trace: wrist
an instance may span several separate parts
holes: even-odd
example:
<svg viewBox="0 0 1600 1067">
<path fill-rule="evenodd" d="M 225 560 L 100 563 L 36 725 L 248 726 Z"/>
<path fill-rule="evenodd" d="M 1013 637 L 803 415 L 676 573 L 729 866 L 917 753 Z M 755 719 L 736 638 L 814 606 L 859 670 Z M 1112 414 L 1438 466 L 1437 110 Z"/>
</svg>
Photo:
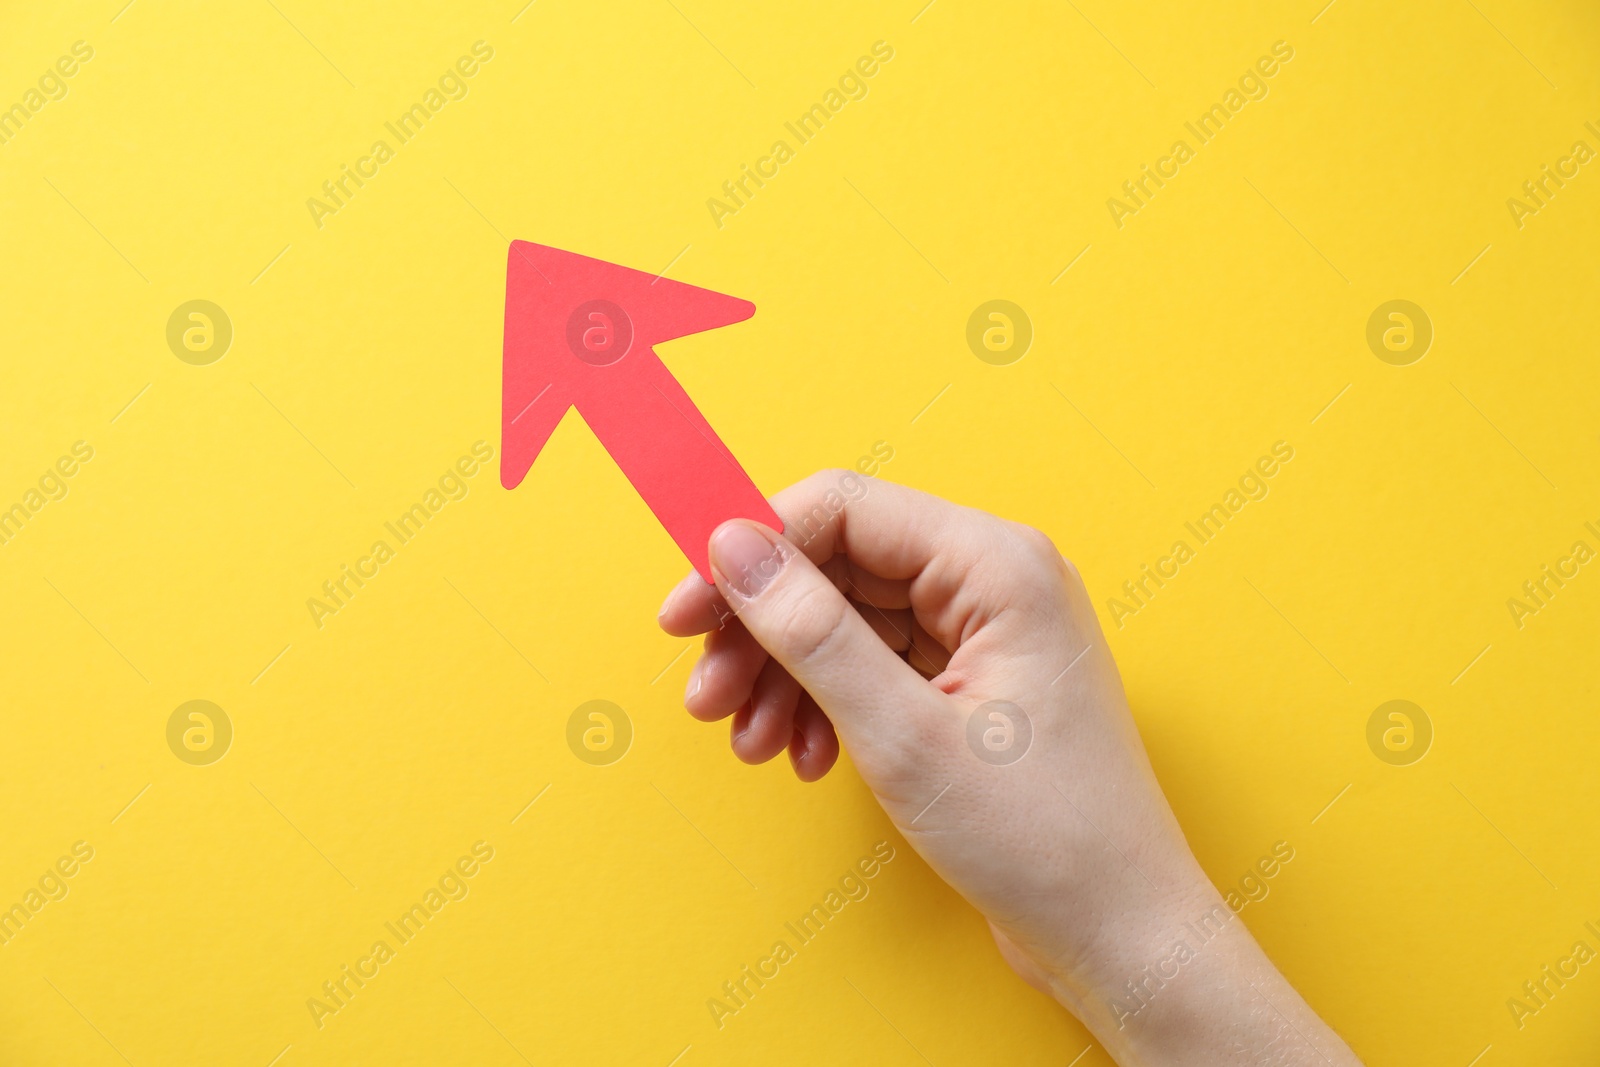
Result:
<svg viewBox="0 0 1600 1067">
<path fill-rule="evenodd" d="M 1070 966 L 1057 968 L 1051 975 L 1050 987 L 1057 1000 L 1098 1032 L 1107 1026 L 1119 1032 L 1167 1013 L 1154 1010 L 1162 1002 L 1178 1002 L 1188 975 L 1205 962 L 1205 971 L 1215 971 L 1224 959 L 1231 964 L 1238 951 L 1235 937 L 1228 937 L 1242 926 L 1215 889 L 1201 876 L 1136 907 L 1105 915 L 1092 942 Z"/>
<path fill-rule="evenodd" d="M 1094 957 L 1049 982 L 1056 999 L 1084 1023 L 1118 1064 L 1259 1062 L 1249 1057 L 1294 1047 L 1270 1062 L 1288 1064 L 1359 1064 L 1346 1045 L 1316 1016 L 1272 963 L 1219 893 L 1202 878 L 1202 883 L 1165 896 L 1160 905 L 1126 918 Z"/>
</svg>

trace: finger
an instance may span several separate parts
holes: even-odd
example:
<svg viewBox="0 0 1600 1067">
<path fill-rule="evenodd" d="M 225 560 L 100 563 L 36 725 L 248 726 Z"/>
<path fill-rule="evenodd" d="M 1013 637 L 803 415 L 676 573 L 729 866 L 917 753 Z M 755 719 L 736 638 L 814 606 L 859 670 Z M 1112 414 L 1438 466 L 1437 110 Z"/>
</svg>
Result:
<svg viewBox="0 0 1600 1067">
<path fill-rule="evenodd" d="M 875 635 L 871 627 L 811 561 L 781 536 L 757 523 L 742 519 L 726 522 L 714 532 L 709 545 L 713 574 L 726 601 L 737 610 L 741 624 L 819 703 L 850 741 L 853 732 L 865 743 L 889 737 L 895 721 L 926 707 L 935 692 Z"/>
<path fill-rule="evenodd" d="M 818 563 L 823 571 L 846 596 L 859 602 L 883 608 L 910 608 L 910 581 L 887 579 L 867 571 L 843 555 L 834 555 Z"/>
<path fill-rule="evenodd" d="M 921 674 L 930 678 L 942 673 L 948 668 L 952 653 L 924 629 L 913 617 L 910 623 L 912 635 L 912 644 L 907 657 L 908 663 Z"/>
<path fill-rule="evenodd" d="M 678 637 L 688 637 L 709 632 L 723 625 L 732 615 L 719 593 L 696 572 L 692 571 L 667 596 L 658 615 L 658 623 L 666 633 Z"/>
<path fill-rule="evenodd" d="M 730 624 L 707 635 L 703 654 L 693 669 L 686 688 L 685 706 L 694 717 L 702 721 L 717 721 L 733 713 L 749 701 L 754 684 L 763 667 L 769 660 L 768 654 L 736 618 Z"/>
<path fill-rule="evenodd" d="M 852 605 L 878 636 L 889 648 L 898 653 L 906 653 L 912 646 L 912 617 L 909 609 L 893 610 L 883 610 L 867 604 L 852 601 Z"/>
<path fill-rule="evenodd" d="M 765 763 L 785 749 L 794 731 L 793 717 L 801 692 L 799 684 L 778 662 L 769 659 L 757 680 L 749 705 L 736 715 L 732 729 L 731 744 L 734 752 L 742 761 L 752 764 Z"/>
<path fill-rule="evenodd" d="M 994 517 L 894 483 L 863 477 L 852 471 L 822 471 L 786 489 L 772 498 L 773 507 L 784 521 L 787 539 L 817 564 L 838 553 L 849 557 L 853 574 L 870 574 L 887 582 L 906 582 L 912 605 L 934 611 L 930 630 L 948 645 L 956 645 L 973 607 L 953 597 L 964 581 L 980 578 L 986 570 L 1006 563 L 984 551 L 1000 543 L 1006 524 Z M 673 590 L 663 605 L 659 623 L 669 632 L 683 637 L 719 626 L 729 609 L 719 591 L 692 576 Z"/>
<path fill-rule="evenodd" d="M 809 694 L 802 693 L 794 717 L 794 727 L 789 747 L 789 757 L 797 777 L 804 782 L 814 782 L 823 777 L 835 763 L 841 749 L 832 723 Z"/>
</svg>

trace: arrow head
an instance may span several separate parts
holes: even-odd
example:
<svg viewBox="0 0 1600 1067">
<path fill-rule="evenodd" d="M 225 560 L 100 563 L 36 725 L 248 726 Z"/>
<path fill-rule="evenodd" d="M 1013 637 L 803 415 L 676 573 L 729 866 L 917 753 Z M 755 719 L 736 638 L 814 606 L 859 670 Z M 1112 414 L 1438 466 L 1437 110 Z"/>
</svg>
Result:
<svg viewBox="0 0 1600 1067">
<path fill-rule="evenodd" d="M 782 521 L 653 350 L 655 344 L 741 321 L 755 313 L 750 302 L 603 261 L 528 242 L 513 241 L 508 254 L 504 352 L 501 481 L 508 490 L 519 484 L 566 411 L 574 406 L 680 548 L 708 583 L 712 580 L 707 541 L 718 524 L 732 518 L 749 518 L 781 531 Z"/>
<path fill-rule="evenodd" d="M 512 240 L 508 255 L 507 287 L 508 315 L 514 295 L 532 301 L 532 308 L 547 312 L 542 318 L 558 325 L 564 324 L 571 309 L 589 300 L 607 300 L 627 309 L 637 340 L 648 346 L 743 321 L 755 313 L 754 303 L 605 261 L 530 242 Z"/>
<path fill-rule="evenodd" d="M 751 302 L 604 261 L 527 241 L 513 241 L 508 252 L 504 344 L 501 479 L 507 490 L 519 484 L 567 409 L 597 384 L 592 370 L 635 354 L 634 366 L 617 366 L 612 375 L 644 375 L 646 362 L 660 363 L 649 350 L 658 343 L 744 321 L 756 312 Z M 606 339 L 610 350 L 597 355 L 584 345 L 586 340 Z"/>
</svg>

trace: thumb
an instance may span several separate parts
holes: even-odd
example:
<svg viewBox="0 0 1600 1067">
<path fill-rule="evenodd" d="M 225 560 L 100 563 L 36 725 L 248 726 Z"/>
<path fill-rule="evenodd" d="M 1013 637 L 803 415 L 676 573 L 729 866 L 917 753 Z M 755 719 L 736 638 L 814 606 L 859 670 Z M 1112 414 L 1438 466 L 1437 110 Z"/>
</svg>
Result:
<svg viewBox="0 0 1600 1067">
<path fill-rule="evenodd" d="M 847 741 L 883 739 L 883 728 L 904 721 L 907 711 L 927 702 L 932 692 L 925 681 L 885 643 L 817 566 L 782 536 L 760 524 L 746 520 L 729 520 L 713 533 L 709 546 L 712 569 L 718 590 L 752 636 L 810 693 Z"/>
</svg>

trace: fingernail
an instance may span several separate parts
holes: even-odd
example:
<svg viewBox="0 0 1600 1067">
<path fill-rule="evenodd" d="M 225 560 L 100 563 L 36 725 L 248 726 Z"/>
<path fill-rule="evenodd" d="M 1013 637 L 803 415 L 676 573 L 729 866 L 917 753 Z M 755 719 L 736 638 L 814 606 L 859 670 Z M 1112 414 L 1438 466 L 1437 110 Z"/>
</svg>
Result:
<svg viewBox="0 0 1600 1067">
<path fill-rule="evenodd" d="M 735 520 L 724 524 L 715 531 L 709 545 L 711 562 L 733 595 L 741 601 L 753 599 L 779 574 L 787 556 L 784 549 L 761 528 L 751 523 Z"/>
<path fill-rule="evenodd" d="M 691 672 L 684 698 L 686 704 L 693 699 L 702 687 L 701 668 L 704 660 L 697 661 Z"/>
</svg>

